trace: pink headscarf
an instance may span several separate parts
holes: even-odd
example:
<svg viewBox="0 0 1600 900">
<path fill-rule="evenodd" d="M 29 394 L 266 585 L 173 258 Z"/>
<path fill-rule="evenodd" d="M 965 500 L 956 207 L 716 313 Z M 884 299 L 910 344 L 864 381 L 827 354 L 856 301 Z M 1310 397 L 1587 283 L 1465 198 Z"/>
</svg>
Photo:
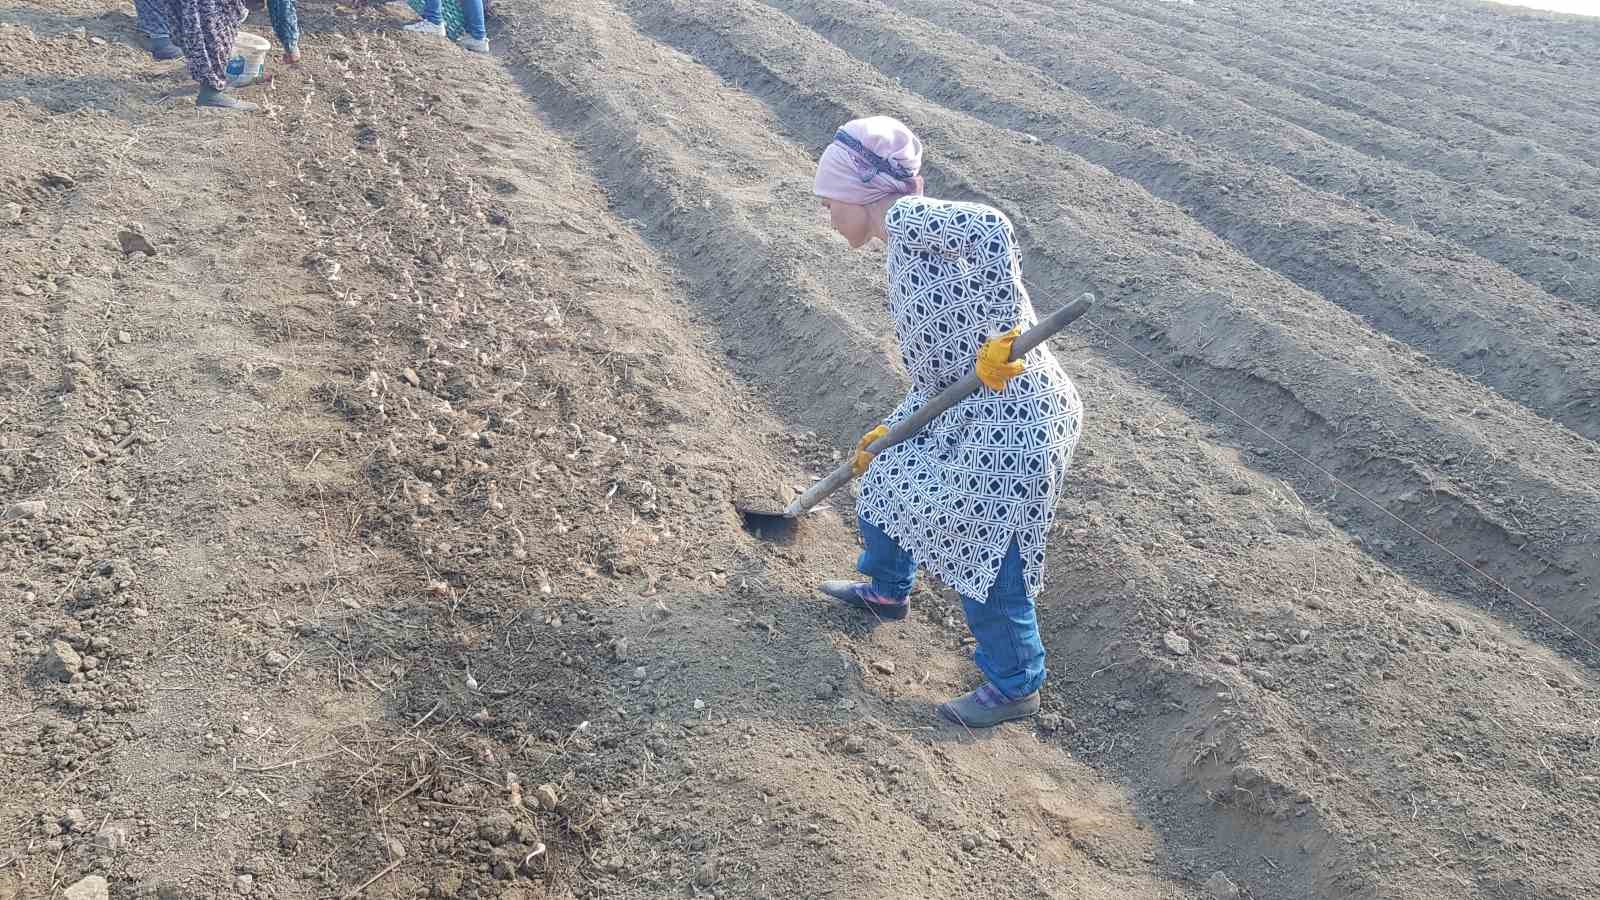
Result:
<svg viewBox="0 0 1600 900">
<path fill-rule="evenodd" d="M 818 196 L 860 206 L 868 206 L 890 196 L 922 194 L 924 181 L 919 175 L 923 150 L 922 143 L 909 128 L 897 120 L 885 115 L 852 120 L 840 129 L 819 160 L 814 191 Z"/>
</svg>

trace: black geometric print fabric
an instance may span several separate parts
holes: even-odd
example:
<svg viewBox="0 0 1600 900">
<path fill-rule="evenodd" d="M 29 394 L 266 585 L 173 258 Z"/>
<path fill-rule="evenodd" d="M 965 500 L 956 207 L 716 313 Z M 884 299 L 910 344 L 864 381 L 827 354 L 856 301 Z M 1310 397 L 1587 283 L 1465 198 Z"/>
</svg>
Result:
<svg viewBox="0 0 1600 900">
<path fill-rule="evenodd" d="M 967 597 L 984 602 L 1013 536 L 1018 542 L 1030 597 L 1042 587 L 1046 537 L 1081 428 L 1084 407 L 1075 388 L 1050 350 L 1041 345 L 1026 356 L 1026 370 L 998 393 L 983 388 L 933 421 L 916 437 L 880 454 L 860 482 L 858 511 L 891 536 L 932 575 Z M 1012 225 L 999 211 L 983 205 L 909 197 L 896 202 L 888 212 L 888 307 L 913 388 L 885 424 L 892 426 L 972 370 L 981 343 L 1014 327 L 1029 328 L 1038 320 L 1022 282 Z"/>
</svg>

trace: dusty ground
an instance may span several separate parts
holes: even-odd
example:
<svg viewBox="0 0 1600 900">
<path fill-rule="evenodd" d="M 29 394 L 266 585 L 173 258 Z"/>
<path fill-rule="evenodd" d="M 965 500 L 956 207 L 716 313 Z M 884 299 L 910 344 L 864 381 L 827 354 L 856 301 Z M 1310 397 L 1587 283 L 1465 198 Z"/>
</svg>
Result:
<svg viewBox="0 0 1600 900">
<path fill-rule="evenodd" d="M 490 59 L 396 32 L 404 10 L 305 6 L 307 63 L 250 92 L 262 115 L 197 115 L 182 69 L 143 54 L 128 5 L 0 2 L 0 618 L 0 898 L 54 897 L 90 875 L 108 878 L 111 897 L 1590 898 L 1600 887 L 1600 327 L 1600 24 L 1481 5 L 889 0 L 498 0 Z M 730 498 L 803 486 L 897 399 L 903 383 L 880 306 L 880 258 L 846 254 L 809 197 L 809 161 L 843 118 L 875 111 L 903 115 L 928 139 L 931 192 L 998 203 L 1016 219 L 1041 307 L 1093 289 L 1102 303 L 1057 344 L 1091 409 L 1041 608 L 1053 670 L 1040 719 L 980 736 L 937 724 L 930 705 L 972 683 L 958 604 L 930 583 L 905 626 L 869 628 L 813 595 L 815 580 L 849 572 L 855 552 L 847 496 L 776 545 L 743 532 Z"/>
</svg>

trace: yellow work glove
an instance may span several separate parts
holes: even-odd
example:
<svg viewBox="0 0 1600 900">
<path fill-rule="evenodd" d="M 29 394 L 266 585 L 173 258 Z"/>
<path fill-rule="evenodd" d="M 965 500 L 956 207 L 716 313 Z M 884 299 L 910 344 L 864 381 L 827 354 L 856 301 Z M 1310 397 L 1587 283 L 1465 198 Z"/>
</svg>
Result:
<svg viewBox="0 0 1600 900">
<path fill-rule="evenodd" d="M 872 443 L 888 434 L 887 426 L 879 425 L 862 437 L 859 443 L 852 462 L 852 468 L 855 475 L 859 477 L 865 474 L 875 455 L 865 449 Z"/>
<path fill-rule="evenodd" d="M 1003 390 L 1010 379 L 1022 374 L 1025 368 L 1024 360 L 1010 361 L 1014 341 L 1020 333 L 1020 328 L 1013 328 L 1010 332 L 991 339 L 982 345 L 978 353 L 975 368 L 976 373 L 982 383 L 990 389 L 997 392 Z"/>
</svg>

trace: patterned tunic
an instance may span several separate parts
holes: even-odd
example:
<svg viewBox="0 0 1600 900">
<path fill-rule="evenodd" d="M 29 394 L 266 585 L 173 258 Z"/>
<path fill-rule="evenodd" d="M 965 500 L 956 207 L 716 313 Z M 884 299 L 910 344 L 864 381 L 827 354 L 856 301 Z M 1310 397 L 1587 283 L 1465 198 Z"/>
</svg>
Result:
<svg viewBox="0 0 1600 900">
<path fill-rule="evenodd" d="M 247 15 L 243 0 L 161 0 L 160 10 L 177 44 L 184 52 L 189 74 L 196 82 L 220 91 L 226 87 L 226 70 L 240 25 Z"/>
<path fill-rule="evenodd" d="M 1081 428 L 1083 407 L 1076 389 L 1048 348 L 1042 344 L 1026 356 L 1026 371 L 997 393 L 984 387 L 928 424 L 919 435 L 878 455 L 860 483 L 858 513 L 895 539 L 925 570 L 965 596 L 983 603 L 1013 539 L 1017 540 L 1030 598 L 1042 587 L 1046 537 Z M 889 309 L 912 388 L 885 424 L 892 426 L 973 370 L 980 344 L 1019 325 L 1024 331 L 1038 321 L 1024 286 L 1011 223 L 996 209 L 976 204 L 939 201 L 917 196 L 898 200 L 887 213 Z"/>
</svg>

